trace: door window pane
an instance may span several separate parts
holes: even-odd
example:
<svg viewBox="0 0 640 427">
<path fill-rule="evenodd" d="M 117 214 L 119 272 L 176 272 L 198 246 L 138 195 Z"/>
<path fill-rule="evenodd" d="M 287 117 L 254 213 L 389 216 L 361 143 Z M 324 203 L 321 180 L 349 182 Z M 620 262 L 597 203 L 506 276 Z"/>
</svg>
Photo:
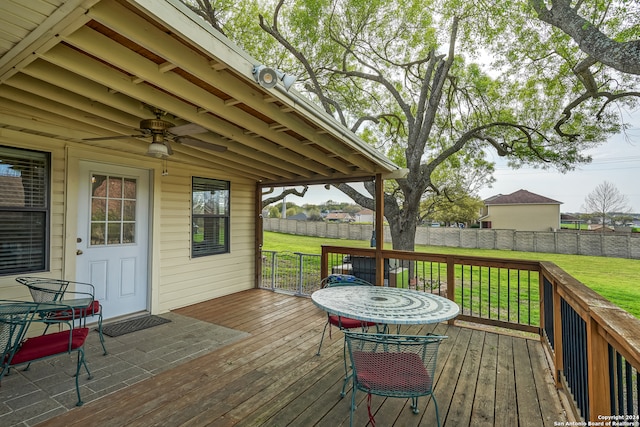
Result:
<svg viewBox="0 0 640 427">
<path fill-rule="evenodd" d="M 106 229 L 105 231 L 106 222 L 100 223 L 95 222 L 91 224 L 91 234 L 90 245 L 104 245 L 105 243 Z"/>
<path fill-rule="evenodd" d="M 106 175 L 95 174 L 91 176 L 92 184 L 91 219 L 91 246 L 130 244 L 135 244 L 137 183 L 136 179 Z"/>
</svg>

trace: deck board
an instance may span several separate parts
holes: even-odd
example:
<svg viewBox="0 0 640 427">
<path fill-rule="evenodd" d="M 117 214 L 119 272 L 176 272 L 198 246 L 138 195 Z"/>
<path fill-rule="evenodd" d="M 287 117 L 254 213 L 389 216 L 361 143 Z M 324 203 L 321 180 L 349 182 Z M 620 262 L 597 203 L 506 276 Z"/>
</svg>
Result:
<svg viewBox="0 0 640 427">
<path fill-rule="evenodd" d="M 247 332 L 250 336 L 124 389 L 44 422 L 42 427 L 93 426 L 222 426 L 324 426 L 349 425 L 350 386 L 344 399 L 339 396 L 344 376 L 342 333 L 333 327 L 331 339 L 326 335 L 321 357 L 315 355 L 326 316 L 307 298 L 294 297 L 264 290 L 251 290 L 176 310 L 179 314 Z M 538 341 L 442 323 L 435 325 L 403 327 L 403 333 L 421 334 L 431 332 L 450 336 L 441 345 L 435 379 L 435 392 L 443 425 L 449 427 L 484 425 L 488 426 L 539 425 L 562 419 L 562 410 L 541 345 Z M 413 415 L 405 399 L 390 399 L 374 396 L 371 406 L 379 426 L 433 425 L 435 408 L 431 399 L 420 398 L 420 414 Z M 368 422 L 366 394 L 357 392 L 356 426 L 364 426 Z"/>
<path fill-rule="evenodd" d="M 488 427 L 493 426 L 495 401 L 495 395 L 497 376 L 497 366 L 498 336 L 494 334 L 486 334 L 485 337 L 473 402 L 470 424 L 477 427 Z"/>
</svg>

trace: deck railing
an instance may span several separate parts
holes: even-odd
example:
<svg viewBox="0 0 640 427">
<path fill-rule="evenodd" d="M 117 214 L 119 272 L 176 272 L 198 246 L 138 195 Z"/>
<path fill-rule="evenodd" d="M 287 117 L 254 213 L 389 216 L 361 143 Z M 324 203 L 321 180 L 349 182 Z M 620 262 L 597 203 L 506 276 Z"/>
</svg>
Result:
<svg viewBox="0 0 640 427">
<path fill-rule="evenodd" d="M 530 332 L 539 333 L 540 325 L 539 311 L 541 294 L 539 290 L 540 268 L 538 261 L 509 260 L 480 257 L 470 257 L 402 251 L 386 250 L 382 252 L 383 275 L 381 284 L 388 286 L 408 288 L 441 295 L 453 300 L 461 307 L 461 313 L 457 319 Z M 346 273 L 355 275 L 373 283 L 377 280 L 375 276 L 376 267 L 375 250 L 323 246 L 321 266 L 326 270 L 321 271 L 321 276 L 333 273 Z"/>
<path fill-rule="evenodd" d="M 261 286 L 307 296 L 318 288 L 320 279 L 331 273 L 352 274 L 379 285 L 408 288 L 442 295 L 456 302 L 461 307 L 461 313 L 456 319 L 539 334 L 551 361 L 555 385 L 567 391 L 575 418 L 611 425 L 640 425 L 640 320 L 603 298 L 552 263 L 545 262 L 384 250 L 378 253 L 373 249 L 323 246 L 321 255 L 263 252 Z"/>
<path fill-rule="evenodd" d="M 292 293 L 296 295 L 310 295 L 314 290 L 318 289 L 318 285 L 320 280 L 320 262 L 321 256 L 318 254 L 306 254 L 298 252 L 288 252 L 262 251 L 262 263 L 260 287 Z"/>
<path fill-rule="evenodd" d="M 594 422 L 611 421 L 613 425 L 640 426 L 640 320 L 607 300 L 569 275 L 553 263 L 541 262 L 541 274 L 544 280 L 542 311 L 544 312 L 542 332 L 543 342 L 552 356 L 556 386 L 567 390 L 572 397 L 575 414 L 585 420 Z M 616 279 L 612 276 L 612 287 Z"/>
</svg>

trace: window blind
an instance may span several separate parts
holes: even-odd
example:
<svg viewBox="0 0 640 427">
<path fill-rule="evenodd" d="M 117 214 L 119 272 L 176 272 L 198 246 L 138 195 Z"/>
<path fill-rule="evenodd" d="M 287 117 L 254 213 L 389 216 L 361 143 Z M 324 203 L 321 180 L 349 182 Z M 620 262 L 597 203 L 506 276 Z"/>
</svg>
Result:
<svg viewBox="0 0 640 427">
<path fill-rule="evenodd" d="M 0 275 L 24 272 L 42 271 L 47 268 L 49 201 L 49 154 L 5 147 L 0 147 Z"/>
</svg>

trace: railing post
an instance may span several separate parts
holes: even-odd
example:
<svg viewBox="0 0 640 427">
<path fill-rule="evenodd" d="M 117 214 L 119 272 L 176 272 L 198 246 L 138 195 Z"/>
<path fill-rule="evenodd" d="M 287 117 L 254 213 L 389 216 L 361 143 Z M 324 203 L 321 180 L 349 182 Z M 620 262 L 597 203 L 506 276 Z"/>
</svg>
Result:
<svg viewBox="0 0 640 427">
<path fill-rule="evenodd" d="M 447 272 L 447 298 L 454 302 L 456 301 L 455 292 L 455 259 L 451 256 L 446 256 Z M 454 324 L 454 319 L 449 320 L 449 324 Z"/>
<path fill-rule="evenodd" d="M 302 295 L 304 271 L 303 273 L 304 266 L 303 263 L 303 254 L 301 253 L 296 253 L 296 256 L 297 254 L 299 258 L 298 279 L 298 295 Z"/>
<path fill-rule="evenodd" d="M 562 388 L 562 385 L 560 373 L 564 368 L 563 357 L 562 358 L 563 352 L 562 326 L 561 303 L 561 297 L 558 291 L 558 285 L 554 281 L 550 280 L 553 291 L 553 303 L 554 335 L 554 367 L 553 374 L 556 387 L 558 389 Z"/>
<path fill-rule="evenodd" d="M 321 279 L 327 277 L 328 275 L 328 252 L 325 246 L 321 246 L 321 264 L 320 269 Z"/>
<path fill-rule="evenodd" d="M 276 286 L 276 279 L 277 275 L 276 268 L 277 263 L 276 261 L 277 253 L 275 252 L 274 251 L 271 262 L 272 263 L 271 272 L 272 277 L 271 278 L 271 286 L 272 290 L 275 290 Z"/>
<path fill-rule="evenodd" d="M 587 322 L 587 335 L 588 389 L 590 413 L 590 421 L 599 421 L 598 416 L 612 414 L 611 409 L 609 367 L 609 359 L 608 342 L 599 332 L 598 322 L 589 315 Z"/>
</svg>

